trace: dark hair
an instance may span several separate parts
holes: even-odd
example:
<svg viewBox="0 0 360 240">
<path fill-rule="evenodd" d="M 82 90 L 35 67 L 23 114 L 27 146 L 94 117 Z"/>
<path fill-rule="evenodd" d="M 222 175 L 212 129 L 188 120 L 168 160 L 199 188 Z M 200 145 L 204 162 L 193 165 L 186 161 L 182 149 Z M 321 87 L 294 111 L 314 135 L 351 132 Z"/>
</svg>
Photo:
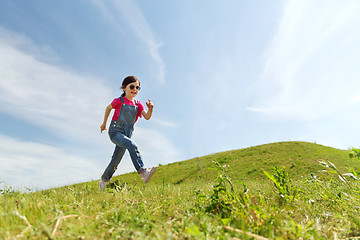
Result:
<svg viewBox="0 0 360 240">
<path fill-rule="evenodd" d="M 123 80 L 122 85 L 122 89 L 125 89 L 127 85 L 132 84 L 130 83 L 138 82 L 140 87 L 140 81 L 134 76 L 128 76 Z M 125 96 L 125 92 L 123 92 L 121 96 L 123 97 Z"/>
</svg>

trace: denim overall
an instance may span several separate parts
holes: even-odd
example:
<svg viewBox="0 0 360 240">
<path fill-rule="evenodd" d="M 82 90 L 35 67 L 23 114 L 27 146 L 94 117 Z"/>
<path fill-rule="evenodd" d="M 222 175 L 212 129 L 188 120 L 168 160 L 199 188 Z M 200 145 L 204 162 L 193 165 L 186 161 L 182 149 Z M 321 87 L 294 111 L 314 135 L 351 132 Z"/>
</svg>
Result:
<svg viewBox="0 0 360 240">
<path fill-rule="evenodd" d="M 117 121 L 112 120 L 108 131 L 111 141 L 116 145 L 111 161 L 105 170 L 102 176 L 102 180 L 109 182 L 124 154 L 126 149 L 129 151 L 134 166 L 138 173 L 145 169 L 140 153 L 136 144 L 130 139 L 133 132 L 138 110 L 137 102 L 135 99 L 135 106 L 132 105 L 122 104 L 119 115 Z M 119 97 L 123 104 L 124 102 L 123 97 Z"/>
</svg>

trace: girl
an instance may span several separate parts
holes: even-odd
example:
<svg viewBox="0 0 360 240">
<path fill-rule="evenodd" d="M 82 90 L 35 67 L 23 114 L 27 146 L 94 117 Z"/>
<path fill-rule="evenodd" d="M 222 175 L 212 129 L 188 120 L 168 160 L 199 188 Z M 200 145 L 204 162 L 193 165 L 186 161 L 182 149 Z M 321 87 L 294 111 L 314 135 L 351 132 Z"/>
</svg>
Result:
<svg viewBox="0 0 360 240">
<path fill-rule="evenodd" d="M 108 105 L 105 111 L 104 121 L 100 127 L 102 134 L 102 131 L 106 130 L 106 125 L 108 117 L 112 109 L 116 109 L 115 110 L 109 129 L 109 136 L 112 142 L 116 145 L 111 161 L 105 170 L 99 182 L 99 185 L 102 191 L 109 182 L 124 154 L 126 149 L 128 150 L 135 168 L 145 182 L 145 183 L 149 182 L 152 176 L 156 172 L 156 167 L 152 167 L 151 170 L 147 170 L 144 166 L 140 153 L 136 144 L 130 139 L 134 128 L 134 125 L 138 118 L 142 116 L 147 120 L 151 118 L 154 106 L 154 104 L 149 100 L 145 103 L 149 110 L 146 111 L 142 103 L 134 99 L 140 89 L 140 81 L 134 76 L 129 76 L 124 79 L 122 85 L 123 93 L 120 98 L 115 98 L 110 105 Z"/>
</svg>

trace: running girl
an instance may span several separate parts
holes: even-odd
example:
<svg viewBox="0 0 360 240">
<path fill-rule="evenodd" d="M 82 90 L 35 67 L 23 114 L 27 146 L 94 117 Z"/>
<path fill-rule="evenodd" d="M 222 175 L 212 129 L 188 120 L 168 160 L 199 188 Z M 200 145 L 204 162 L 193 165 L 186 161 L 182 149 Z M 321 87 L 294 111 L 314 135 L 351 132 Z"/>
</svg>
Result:
<svg viewBox="0 0 360 240">
<path fill-rule="evenodd" d="M 110 113 L 113 108 L 115 111 L 108 131 L 110 139 L 116 146 L 110 162 L 103 174 L 99 183 L 101 189 L 102 191 L 109 182 L 122 158 L 126 150 L 128 150 L 136 171 L 140 174 L 145 183 L 148 183 L 156 170 L 156 167 L 153 167 L 149 170 L 145 168 L 138 148 L 134 141 L 131 140 L 132 133 L 134 129 L 134 125 L 138 118 L 142 116 L 147 120 L 151 118 L 154 106 L 154 104 L 149 100 L 145 103 L 149 111 L 146 111 L 142 103 L 135 98 L 140 89 L 140 81 L 134 76 L 129 76 L 124 79 L 122 85 L 123 93 L 120 98 L 115 98 L 110 105 L 108 105 L 105 111 L 104 120 L 100 128 L 102 134 L 102 131 L 106 130 L 106 124 Z"/>
</svg>

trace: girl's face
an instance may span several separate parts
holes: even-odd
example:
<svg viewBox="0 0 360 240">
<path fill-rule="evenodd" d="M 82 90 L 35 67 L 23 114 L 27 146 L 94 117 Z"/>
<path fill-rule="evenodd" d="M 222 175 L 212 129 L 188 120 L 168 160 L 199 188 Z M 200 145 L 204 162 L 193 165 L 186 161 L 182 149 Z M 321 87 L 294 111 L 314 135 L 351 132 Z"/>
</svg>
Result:
<svg viewBox="0 0 360 240">
<path fill-rule="evenodd" d="M 136 96 L 138 93 L 140 89 L 140 85 L 138 81 L 134 82 L 129 84 L 124 88 L 123 89 L 125 93 L 125 97 L 129 99 L 129 100 L 133 100 Z"/>
</svg>

